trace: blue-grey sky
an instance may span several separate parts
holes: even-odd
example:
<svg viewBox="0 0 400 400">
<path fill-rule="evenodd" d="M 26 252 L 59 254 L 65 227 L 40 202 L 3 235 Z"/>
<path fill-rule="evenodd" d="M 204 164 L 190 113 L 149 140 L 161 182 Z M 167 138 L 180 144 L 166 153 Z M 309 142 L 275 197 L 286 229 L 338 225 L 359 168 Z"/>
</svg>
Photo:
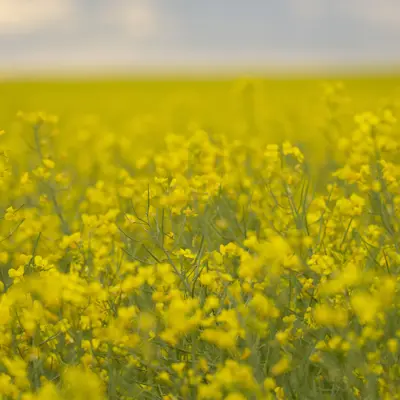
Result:
<svg viewBox="0 0 400 400">
<path fill-rule="evenodd" d="M 189 67 L 210 68 L 223 67 L 294 68 L 299 66 L 312 67 L 367 65 L 385 66 L 400 65 L 400 0 L 0 0 L 0 70 L 20 71 L 36 69 L 72 69 L 81 67 L 101 69 L 130 68 L 164 68 Z"/>
</svg>

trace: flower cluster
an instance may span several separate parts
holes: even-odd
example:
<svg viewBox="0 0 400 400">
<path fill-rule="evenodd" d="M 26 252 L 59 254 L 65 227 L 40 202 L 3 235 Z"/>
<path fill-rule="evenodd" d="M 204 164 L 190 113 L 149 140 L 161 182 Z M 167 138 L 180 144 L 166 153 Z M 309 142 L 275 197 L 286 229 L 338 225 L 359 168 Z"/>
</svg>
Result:
<svg viewBox="0 0 400 400">
<path fill-rule="evenodd" d="M 272 145 L 266 135 L 255 136 L 252 140 L 231 137 L 191 124 L 183 135 L 168 134 L 153 138 L 159 142 L 142 154 L 136 155 L 136 125 L 119 134 L 100 130 L 94 121 L 83 121 L 72 140 L 57 117 L 44 113 L 20 113 L 14 127 L 26 135 L 26 147 L 23 153 L 18 140 L 1 143 L 10 148 L 0 156 L 0 181 L 3 216 L 0 226 L 0 398 L 29 400 L 68 399 L 194 399 L 259 400 L 301 398 L 371 398 L 398 399 L 400 391 L 399 345 L 400 337 L 399 293 L 400 271 L 400 140 L 395 108 L 386 106 L 375 113 L 356 114 L 350 131 L 336 131 L 328 145 L 331 158 L 323 169 L 308 162 L 307 150 L 287 139 Z M 335 85 L 325 91 L 332 113 L 340 104 L 342 86 Z M 143 120 L 143 130 L 151 131 L 152 119 Z"/>
</svg>

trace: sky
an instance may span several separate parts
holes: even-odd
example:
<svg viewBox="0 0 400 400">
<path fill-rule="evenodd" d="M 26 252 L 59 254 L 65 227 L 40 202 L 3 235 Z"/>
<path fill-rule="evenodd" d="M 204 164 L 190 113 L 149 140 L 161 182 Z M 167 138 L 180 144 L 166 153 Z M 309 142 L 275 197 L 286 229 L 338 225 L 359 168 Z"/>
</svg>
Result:
<svg viewBox="0 0 400 400">
<path fill-rule="evenodd" d="M 163 70 L 185 68 L 209 69 L 228 68 L 288 69 L 302 67 L 309 68 L 369 66 L 379 67 L 400 66 L 400 0 L 0 0 L 0 71 L 59 70 L 87 69 L 92 70 Z"/>
</svg>

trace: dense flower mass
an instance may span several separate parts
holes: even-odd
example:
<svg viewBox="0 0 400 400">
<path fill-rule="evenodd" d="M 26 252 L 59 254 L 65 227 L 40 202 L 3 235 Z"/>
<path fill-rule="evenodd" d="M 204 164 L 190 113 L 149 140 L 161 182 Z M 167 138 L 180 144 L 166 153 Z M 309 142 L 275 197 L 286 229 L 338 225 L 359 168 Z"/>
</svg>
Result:
<svg viewBox="0 0 400 400">
<path fill-rule="evenodd" d="M 326 89 L 324 102 L 328 116 L 318 137 L 308 138 L 325 150 L 323 164 L 296 135 L 272 141 L 262 128 L 263 109 L 246 111 L 242 135 L 230 135 L 196 120 L 178 132 L 150 132 L 149 118 L 157 119 L 157 113 L 136 119 L 138 124 L 119 132 L 106 131 L 91 118 L 71 112 L 73 124 L 65 125 L 62 118 L 43 112 L 20 111 L 0 134 L 1 216 L 0 229 L 0 398 L 28 400 L 106 399 L 223 400 L 400 398 L 399 342 L 400 338 L 399 292 L 400 276 L 400 134 L 396 104 L 388 100 L 371 112 L 356 111 L 352 122 L 346 122 L 353 105 L 347 101 L 342 84 L 330 84 Z M 254 97 L 245 84 L 235 86 L 249 105 Z M 140 123 L 146 135 L 153 135 L 144 152 L 141 146 Z M 296 121 L 286 125 L 296 130 Z"/>
</svg>

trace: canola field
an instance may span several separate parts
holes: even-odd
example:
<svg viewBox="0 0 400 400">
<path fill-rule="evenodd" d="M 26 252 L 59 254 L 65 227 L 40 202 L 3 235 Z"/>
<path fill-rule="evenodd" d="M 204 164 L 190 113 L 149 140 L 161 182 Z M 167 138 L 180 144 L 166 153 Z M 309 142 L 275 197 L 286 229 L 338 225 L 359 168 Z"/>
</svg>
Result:
<svg viewBox="0 0 400 400">
<path fill-rule="evenodd" d="M 303 79 L 169 80 L 0 82 L 0 399 L 41 400 L 156 399 L 164 400 L 400 399 L 400 345 L 400 78 L 390 77 L 334 80 Z"/>
</svg>

